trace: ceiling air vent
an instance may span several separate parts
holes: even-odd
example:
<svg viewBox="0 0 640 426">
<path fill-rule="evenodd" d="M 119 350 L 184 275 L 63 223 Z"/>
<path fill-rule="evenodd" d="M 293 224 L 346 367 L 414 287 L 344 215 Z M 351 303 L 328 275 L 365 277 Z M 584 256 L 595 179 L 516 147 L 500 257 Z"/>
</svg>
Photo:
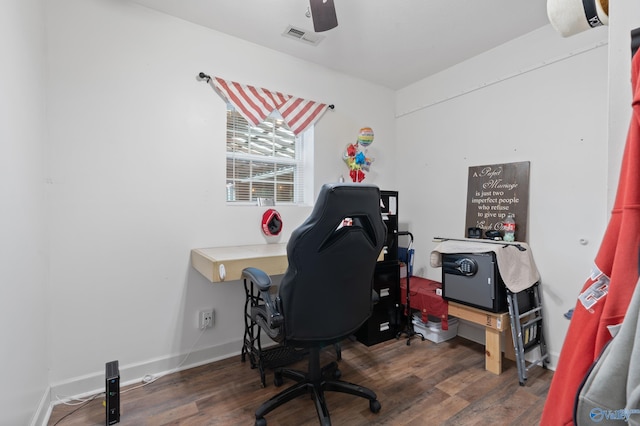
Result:
<svg viewBox="0 0 640 426">
<path fill-rule="evenodd" d="M 295 39 L 314 46 L 318 45 L 325 37 L 312 32 L 306 31 L 302 29 L 294 27 L 290 25 L 285 30 L 282 35 L 291 38 Z"/>
</svg>

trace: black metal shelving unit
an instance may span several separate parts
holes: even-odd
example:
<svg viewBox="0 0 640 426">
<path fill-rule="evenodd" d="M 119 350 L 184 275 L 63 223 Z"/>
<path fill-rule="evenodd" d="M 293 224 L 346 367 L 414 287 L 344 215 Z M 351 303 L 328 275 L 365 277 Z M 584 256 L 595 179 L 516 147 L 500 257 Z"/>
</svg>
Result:
<svg viewBox="0 0 640 426">
<path fill-rule="evenodd" d="M 401 321 L 400 286 L 400 266 L 398 256 L 398 192 L 383 190 L 381 194 L 381 212 L 387 228 L 387 237 L 384 252 L 384 259 L 377 263 L 374 278 L 374 289 L 380 297 L 379 302 L 374 306 L 372 315 L 369 319 L 355 334 L 357 340 L 369 346 L 395 338 Z"/>
</svg>

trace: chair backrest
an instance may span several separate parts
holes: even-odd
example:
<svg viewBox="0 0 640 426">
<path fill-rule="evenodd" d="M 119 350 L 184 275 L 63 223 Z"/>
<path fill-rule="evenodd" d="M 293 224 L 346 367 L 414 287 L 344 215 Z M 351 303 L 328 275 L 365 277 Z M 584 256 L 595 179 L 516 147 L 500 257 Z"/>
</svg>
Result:
<svg viewBox="0 0 640 426">
<path fill-rule="evenodd" d="M 372 289 L 375 266 L 386 238 L 386 228 L 381 215 L 379 187 L 371 185 L 342 183 L 338 184 L 324 184 L 312 212 L 305 222 L 293 232 L 287 246 L 288 268 L 281 282 L 278 293 L 280 309 L 284 317 L 284 340 L 302 345 L 311 345 L 315 342 L 328 343 L 337 341 L 353 333 L 368 319 L 372 311 Z"/>
</svg>

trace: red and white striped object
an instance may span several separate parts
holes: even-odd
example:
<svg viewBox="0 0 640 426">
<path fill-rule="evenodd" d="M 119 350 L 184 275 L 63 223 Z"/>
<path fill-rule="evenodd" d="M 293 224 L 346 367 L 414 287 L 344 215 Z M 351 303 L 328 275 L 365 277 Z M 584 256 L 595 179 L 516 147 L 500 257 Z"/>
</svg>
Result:
<svg viewBox="0 0 640 426">
<path fill-rule="evenodd" d="M 283 94 L 279 92 L 273 92 L 266 89 L 242 84 L 215 77 L 213 81 L 214 86 L 225 99 L 233 105 L 244 118 L 255 126 L 264 120 L 272 111 L 277 110 L 282 116 L 285 122 L 296 136 L 306 130 L 319 119 L 329 105 Z"/>
<path fill-rule="evenodd" d="M 328 105 L 326 104 L 294 97 L 292 97 L 282 105 L 277 108 L 289 128 L 297 135 L 305 131 L 318 120 L 328 107 Z"/>
</svg>

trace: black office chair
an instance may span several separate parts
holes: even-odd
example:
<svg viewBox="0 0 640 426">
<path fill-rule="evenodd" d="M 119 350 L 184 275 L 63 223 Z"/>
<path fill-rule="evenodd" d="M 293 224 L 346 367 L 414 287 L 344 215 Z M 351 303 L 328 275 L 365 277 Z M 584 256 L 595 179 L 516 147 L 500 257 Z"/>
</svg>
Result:
<svg viewBox="0 0 640 426">
<path fill-rule="evenodd" d="M 376 414 L 382 408 L 373 390 L 337 379 L 341 376 L 335 361 L 324 367 L 320 367 L 320 351 L 324 346 L 334 344 L 353 334 L 370 317 L 374 301 L 373 280 L 375 266 L 386 237 L 386 227 L 381 217 L 380 192 L 376 185 L 348 184 L 327 184 L 323 186 L 311 214 L 305 222 L 293 232 L 287 246 L 288 266 L 276 295 L 270 294 L 271 280 L 267 274 L 257 268 L 245 268 L 243 278 L 251 280 L 261 291 L 265 304 L 252 308 L 251 316 L 273 340 L 294 348 L 304 348 L 309 350 L 308 372 L 303 372 L 283 368 L 275 370 L 275 385 L 281 385 L 284 376 L 299 382 L 271 398 L 260 406 L 255 413 L 255 426 L 266 426 L 265 415 L 281 405 L 301 395 L 312 394 L 321 425 L 331 425 L 323 391 L 335 391 L 347 393 L 369 399 L 369 409 Z"/>
</svg>

